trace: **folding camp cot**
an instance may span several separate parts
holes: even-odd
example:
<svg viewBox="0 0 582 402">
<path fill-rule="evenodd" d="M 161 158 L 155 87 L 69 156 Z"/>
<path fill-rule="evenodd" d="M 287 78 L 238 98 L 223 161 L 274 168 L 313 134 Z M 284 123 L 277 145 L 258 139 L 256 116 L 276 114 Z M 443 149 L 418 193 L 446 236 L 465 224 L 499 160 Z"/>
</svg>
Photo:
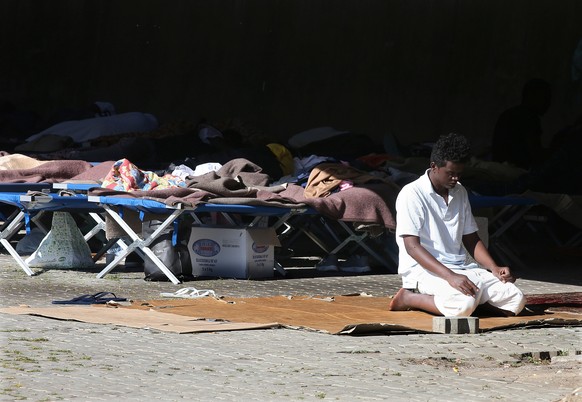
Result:
<svg viewBox="0 0 582 402">
<path fill-rule="evenodd" d="M 352 252 L 355 248 L 360 247 L 378 262 L 389 270 L 396 270 L 398 261 L 396 250 L 389 247 L 392 242 L 385 245 L 384 250 L 388 251 L 383 257 L 366 242 L 372 237 L 370 230 L 360 230 L 352 229 L 348 223 L 340 220 L 336 221 L 343 230 L 345 235 L 343 239 L 336 234 L 338 233 L 331 228 L 328 220 L 322 217 L 321 220 L 323 225 L 331 236 L 335 239 L 338 244 L 329 254 L 338 254 L 344 248 L 353 243 L 355 246 L 352 250 Z M 388 239 L 394 239 L 394 232 L 389 230 L 384 229 L 388 235 Z M 394 247 L 396 244 L 394 241 Z"/>
<path fill-rule="evenodd" d="M 470 194 L 469 199 L 473 210 L 484 208 L 498 208 L 499 210 L 489 222 L 490 229 L 494 229 L 490 236 L 494 238 L 498 238 L 517 222 L 534 206 L 539 205 L 538 201 L 532 198 L 516 196 L 487 196 Z"/>
<path fill-rule="evenodd" d="M 38 218 L 45 212 L 49 211 L 80 212 L 89 214 L 93 219 L 95 223 L 91 230 L 84 235 L 85 240 L 88 241 L 100 231 L 105 229 L 105 222 L 99 214 L 104 211 L 94 204 L 88 203 L 86 195 L 60 195 L 55 193 L 31 192 L 0 192 L 0 203 L 15 207 L 13 212 L 9 216 L 4 218 L 4 222 L 0 227 L 0 242 L 11 255 L 21 268 L 31 277 L 34 273 L 25 261 L 24 261 L 10 242 L 11 239 L 24 225 L 27 233 L 29 233 L 31 221 L 41 228 L 44 232 L 48 232 L 48 229 L 44 227 Z"/>
<path fill-rule="evenodd" d="M 180 216 L 186 213 L 194 219 L 194 225 L 204 225 L 200 214 L 220 214 L 226 221 L 230 227 L 240 227 L 241 222 L 236 220 L 235 215 L 241 215 L 253 218 L 250 222 L 244 223 L 244 227 L 251 228 L 271 217 L 276 218 L 275 220 L 267 220 L 269 227 L 277 229 L 293 215 L 308 212 L 308 207 L 287 207 L 263 206 L 236 204 L 215 204 L 209 203 L 191 207 L 183 204 L 169 205 L 156 200 L 141 198 L 114 196 L 90 196 L 87 201 L 102 208 L 119 226 L 127 237 L 131 239 L 130 243 L 125 245 L 116 256 L 96 277 L 101 278 L 114 269 L 126 256 L 135 251 L 146 256 L 176 285 L 181 282 L 162 261 L 155 255 L 150 246 L 169 226 L 177 223 Z M 137 212 L 143 221 L 146 214 L 151 214 L 164 217 L 155 231 L 145 238 L 139 235 L 124 219 L 123 215 L 126 210 Z M 281 266 L 275 264 L 274 268 L 281 270 Z"/>
<path fill-rule="evenodd" d="M 24 194 L 29 191 L 48 192 L 52 189 L 52 183 L 0 183 L 0 193 L 9 193 Z M 18 207 L 9 201 L 15 201 L 15 198 L 8 196 L 8 202 L 2 203 L 2 199 L 0 201 L 6 208 L 0 208 L 0 221 L 6 222 L 8 218 L 13 211 L 18 210 Z"/>
<path fill-rule="evenodd" d="M 489 248 L 499 254 L 499 257 L 507 263 L 511 262 L 520 265 L 520 260 L 513 250 L 510 240 L 506 237 L 502 240 L 502 236 L 512 227 L 517 224 L 533 206 L 540 205 L 538 201 L 532 198 L 517 196 L 488 196 L 469 194 L 469 199 L 473 212 L 480 209 L 487 208 L 493 208 L 497 211 L 490 220 L 488 224 L 489 234 Z"/>
<path fill-rule="evenodd" d="M 365 250 L 371 256 L 390 270 L 394 270 L 398 265 L 397 248 L 391 247 L 394 234 L 388 230 L 390 244 L 387 244 L 385 258 L 366 243 L 371 237 L 369 231 L 355 231 L 349 223 L 340 220 L 336 221 L 338 225 L 331 226 L 329 219 L 319 215 L 307 215 L 294 217 L 300 222 L 289 221 L 287 224 L 297 231 L 294 235 L 290 236 L 288 242 L 292 242 L 299 234 L 304 234 L 309 238 L 319 247 L 328 254 L 337 254 L 351 243 Z M 493 217 L 488 220 L 489 246 L 500 254 L 500 258 L 519 263 L 519 257 L 513 252 L 510 240 L 503 236 L 509 229 L 520 222 L 532 207 L 541 204 L 535 198 L 516 196 L 485 196 L 471 193 L 469 198 L 473 211 L 485 208 L 492 208 L 496 211 Z M 330 236 L 335 240 L 335 246 L 330 247 L 328 243 L 322 238 Z M 342 229 L 345 233 L 338 233 L 337 226 Z M 577 236 L 574 240 L 578 240 Z"/>
<path fill-rule="evenodd" d="M 398 259 L 396 245 L 393 231 L 383 228 L 382 232 L 385 236 L 382 255 L 372 246 L 368 244 L 374 236 L 371 231 L 367 229 L 361 230 L 355 229 L 351 223 L 341 220 L 330 220 L 313 210 L 291 218 L 285 222 L 287 229 L 281 234 L 285 241 L 284 246 L 290 248 L 300 235 L 304 235 L 328 255 L 333 254 L 338 256 L 341 252 L 351 254 L 360 247 L 377 262 L 392 272 L 396 272 Z"/>
<path fill-rule="evenodd" d="M 201 214 L 220 214 L 230 227 L 240 227 L 242 223 L 233 217 L 237 215 L 252 217 L 252 221 L 244 223 L 244 227 L 251 228 L 268 218 L 275 218 L 266 221 L 270 227 L 280 232 L 283 225 L 287 228 L 283 232 L 290 230 L 289 219 L 296 215 L 309 215 L 322 222 L 322 225 L 337 242 L 334 250 L 328 250 L 323 241 L 319 240 L 315 232 L 305 227 L 298 227 L 323 249 L 332 252 L 338 252 L 352 242 L 361 247 L 380 261 L 384 261 L 376 252 L 365 244 L 365 239 L 369 236 L 368 232 L 356 233 L 346 222 L 338 221 L 340 226 L 345 230 L 343 241 L 341 235 L 330 228 L 329 223 L 312 208 L 302 206 L 298 207 L 260 206 L 241 204 L 206 204 L 190 207 L 180 204 L 170 206 L 155 200 L 141 198 L 114 196 L 88 196 L 78 192 L 86 192 L 96 184 L 56 183 L 50 188 L 41 186 L 46 193 L 36 192 L 27 193 L 15 192 L 0 192 L 0 202 L 16 207 L 15 213 L 8 217 L 0 228 L 0 241 L 15 260 L 29 276 L 35 274 L 8 241 L 24 226 L 29 230 L 31 220 L 46 211 L 65 211 L 79 213 L 89 213 L 97 224 L 84 236 L 87 241 L 101 230 L 105 230 L 106 224 L 101 215 L 105 213 L 115 221 L 131 241 L 128 245 L 120 239 L 110 239 L 93 258 L 95 262 L 116 242 L 122 250 L 116 256 L 96 277 L 102 278 L 120 264 L 126 256 L 135 251 L 143 257 L 147 256 L 174 284 L 180 283 L 173 273 L 154 255 L 149 246 L 167 227 L 175 223 L 182 214 L 187 213 L 194 219 L 195 225 L 202 225 Z M 138 212 L 141 218 L 147 213 L 165 216 L 162 222 L 154 232 L 145 239 L 139 235 L 123 220 L 124 209 Z M 275 261 L 275 268 L 280 274 L 285 275 L 284 268 Z M 49 191 L 53 190 L 68 190 L 65 195 Z M 35 220 L 36 225 L 41 225 L 40 220 Z M 49 228 L 42 228 L 47 233 Z"/>
</svg>

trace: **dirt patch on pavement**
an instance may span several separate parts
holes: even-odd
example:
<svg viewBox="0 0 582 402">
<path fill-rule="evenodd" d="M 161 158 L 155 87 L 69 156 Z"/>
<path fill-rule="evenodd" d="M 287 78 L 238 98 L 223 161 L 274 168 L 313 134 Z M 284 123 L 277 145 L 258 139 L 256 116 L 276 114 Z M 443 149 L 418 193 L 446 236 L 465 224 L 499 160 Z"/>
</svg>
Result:
<svg viewBox="0 0 582 402">
<path fill-rule="evenodd" d="M 579 386 L 582 373 L 582 360 L 576 356 L 559 356 L 552 359 L 540 358 L 529 354 L 511 356 L 507 361 L 499 361 L 486 355 L 481 359 L 466 360 L 459 358 L 441 356 L 437 357 L 411 358 L 401 360 L 403 365 L 421 365 L 434 368 L 436 370 L 448 370 L 456 375 L 486 380 L 484 387 L 494 387 L 496 382 L 507 384 L 515 383 L 525 385 L 529 384 L 538 386 L 543 385 L 551 388 L 564 390 L 564 397 L 556 400 L 563 402 L 582 402 L 582 387 Z"/>
</svg>

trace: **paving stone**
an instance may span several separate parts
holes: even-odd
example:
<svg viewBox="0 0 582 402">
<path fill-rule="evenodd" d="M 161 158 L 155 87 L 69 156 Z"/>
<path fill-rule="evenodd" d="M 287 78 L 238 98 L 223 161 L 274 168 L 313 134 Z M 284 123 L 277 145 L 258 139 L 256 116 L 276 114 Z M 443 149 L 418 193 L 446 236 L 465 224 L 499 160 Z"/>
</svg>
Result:
<svg viewBox="0 0 582 402">
<path fill-rule="evenodd" d="M 476 317 L 433 317 L 433 332 L 443 333 L 448 334 L 476 334 L 479 329 L 479 319 Z"/>
<path fill-rule="evenodd" d="M 558 400 L 573 392 L 574 381 L 566 382 L 580 367 L 580 362 L 560 362 L 559 371 L 554 364 L 543 367 L 531 365 L 512 356 L 536 352 L 580 349 L 582 328 L 576 327 L 497 331 L 480 334 L 421 334 L 355 337 L 288 329 L 243 331 L 197 334 L 175 334 L 129 328 L 45 319 L 40 317 L 1 315 L 0 320 L 0 400 L 82 400 L 91 401 L 121 399 L 129 401 L 214 399 L 227 401 L 336 400 L 444 401 L 449 400 L 520 400 L 549 401 Z M 29 278 L 5 256 L 0 256 L 0 306 L 18 305 L 49 306 L 52 300 L 70 298 L 81 294 L 109 291 L 134 300 L 156 298 L 160 292 L 173 292 L 178 288 L 171 283 L 143 281 L 143 272 L 114 272 L 102 279 L 95 279 L 96 272 L 72 270 L 49 270 Z M 379 296 L 394 294 L 400 288 L 400 277 L 380 272 L 363 275 L 334 274 L 322 275 L 301 267 L 288 267 L 288 277 L 260 281 L 238 280 L 202 280 L 190 282 L 184 285 L 214 290 L 220 295 L 239 297 L 286 295 L 333 295 L 364 292 Z M 557 282 L 523 279 L 518 282 L 525 294 L 582 291 L 582 286 L 568 281 Z M 552 370 L 553 379 L 565 379 L 547 384 L 535 380 L 539 370 Z M 452 370 L 458 360 L 459 372 Z"/>
</svg>

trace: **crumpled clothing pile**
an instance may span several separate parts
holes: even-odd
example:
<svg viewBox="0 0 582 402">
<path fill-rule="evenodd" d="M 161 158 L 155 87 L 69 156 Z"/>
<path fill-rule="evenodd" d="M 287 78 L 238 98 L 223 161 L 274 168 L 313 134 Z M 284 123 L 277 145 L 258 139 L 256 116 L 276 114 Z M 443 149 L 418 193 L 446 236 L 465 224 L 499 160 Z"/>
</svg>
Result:
<svg viewBox="0 0 582 402">
<path fill-rule="evenodd" d="M 114 163 L 110 171 L 104 179 L 101 187 L 119 191 L 125 191 L 127 192 L 140 190 L 144 191 L 165 189 L 175 187 L 187 187 L 186 183 L 182 178 L 168 174 L 161 176 L 151 171 L 142 170 L 126 159 L 121 159 Z"/>
</svg>

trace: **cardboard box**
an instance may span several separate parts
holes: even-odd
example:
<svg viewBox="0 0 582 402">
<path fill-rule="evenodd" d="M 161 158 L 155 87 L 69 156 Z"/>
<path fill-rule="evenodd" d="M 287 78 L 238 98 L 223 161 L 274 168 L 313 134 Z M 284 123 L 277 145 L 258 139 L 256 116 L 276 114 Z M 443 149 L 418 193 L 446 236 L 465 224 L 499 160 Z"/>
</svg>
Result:
<svg viewBox="0 0 582 402">
<path fill-rule="evenodd" d="M 193 227 L 188 245 L 192 266 L 193 276 L 200 276 L 249 279 L 265 278 L 274 276 L 274 247 L 280 244 L 274 228 L 230 228 L 208 227 Z"/>
</svg>

